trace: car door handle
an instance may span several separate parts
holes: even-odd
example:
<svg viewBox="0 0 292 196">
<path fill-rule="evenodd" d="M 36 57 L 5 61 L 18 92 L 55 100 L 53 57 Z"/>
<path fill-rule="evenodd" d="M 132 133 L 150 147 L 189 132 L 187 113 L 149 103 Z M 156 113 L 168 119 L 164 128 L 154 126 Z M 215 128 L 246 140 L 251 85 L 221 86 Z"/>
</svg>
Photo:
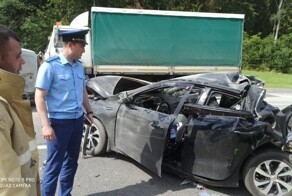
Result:
<svg viewBox="0 0 292 196">
<path fill-rule="evenodd" d="M 155 121 L 151 123 L 151 126 L 158 129 L 163 129 L 165 128 L 156 121 Z"/>
</svg>

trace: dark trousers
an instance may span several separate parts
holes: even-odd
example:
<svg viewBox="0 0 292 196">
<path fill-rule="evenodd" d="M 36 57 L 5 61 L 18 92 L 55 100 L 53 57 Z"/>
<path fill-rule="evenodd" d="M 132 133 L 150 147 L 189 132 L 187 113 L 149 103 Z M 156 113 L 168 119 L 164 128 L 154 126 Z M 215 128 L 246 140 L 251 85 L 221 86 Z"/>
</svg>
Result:
<svg viewBox="0 0 292 196">
<path fill-rule="evenodd" d="M 77 168 L 78 164 L 78 160 L 81 142 L 83 129 L 83 116 L 77 119 L 50 119 L 52 128 L 54 129 L 56 137 L 53 141 L 47 141 L 47 154 L 46 165 L 44 171 L 42 185 L 42 196 L 53 196 L 55 195 L 58 179 L 59 175 L 60 177 L 59 196 L 66 196 L 70 195 L 73 187 L 74 178 Z"/>
</svg>

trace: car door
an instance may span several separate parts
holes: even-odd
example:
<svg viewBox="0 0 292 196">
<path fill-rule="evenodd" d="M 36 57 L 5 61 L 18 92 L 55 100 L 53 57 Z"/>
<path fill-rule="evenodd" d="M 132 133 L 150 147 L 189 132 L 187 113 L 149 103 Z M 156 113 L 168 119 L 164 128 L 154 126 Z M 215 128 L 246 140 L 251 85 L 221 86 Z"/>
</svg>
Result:
<svg viewBox="0 0 292 196">
<path fill-rule="evenodd" d="M 187 126 L 187 133 L 185 137 L 185 141 L 182 154 L 182 170 L 187 173 L 216 180 L 222 180 L 227 178 L 234 170 L 250 150 L 251 146 L 251 142 L 256 140 L 249 139 L 264 130 L 264 128 L 260 128 L 263 124 L 262 123 L 258 124 L 253 120 L 253 114 L 247 111 L 233 110 L 224 108 L 193 104 L 188 104 L 184 106 L 184 110 L 192 117 Z"/>
<path fill-rule="evenodd" d="M 174 119 L 171 115 L 163 113 L 131 104 L 122 104 L 118 111 L 117 116 L 116 128 L 115 137 L 115 143 L 118 150 L 135 160 L 159 176 L 161 176 L 161 169 L 162 159 L 167 133 L 168 129 Z"/>
</svg>

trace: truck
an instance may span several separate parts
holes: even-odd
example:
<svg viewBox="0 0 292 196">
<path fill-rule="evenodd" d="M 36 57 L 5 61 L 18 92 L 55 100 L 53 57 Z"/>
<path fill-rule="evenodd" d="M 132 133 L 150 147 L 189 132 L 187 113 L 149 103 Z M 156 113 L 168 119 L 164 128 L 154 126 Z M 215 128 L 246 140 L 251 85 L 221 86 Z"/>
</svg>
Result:
<svg viewBox="0 0 292 196">
<path fill-rule="evenodd" d="M 152 81 L 205 72 L 240 72 L 242 64 L 242 51 L 244 20 L 244 14 L 216 13 L 152 10 L 116 8 L 92 7 L 90 11 L 82 13 L 78 16 L 68 25 L 54 25 L 52 33 L 45 54 L 45 59 L 57 54 L 61 51 L 61 38 L 59 38 L 58 33 L 69 29 L 88 29 L 89 33 L 86 35 L 87 45 L 81 60 L 85 68 L 85 72 L 89 77 L 101 75 L 121 75 L 135 77 Z"/>
</svg>

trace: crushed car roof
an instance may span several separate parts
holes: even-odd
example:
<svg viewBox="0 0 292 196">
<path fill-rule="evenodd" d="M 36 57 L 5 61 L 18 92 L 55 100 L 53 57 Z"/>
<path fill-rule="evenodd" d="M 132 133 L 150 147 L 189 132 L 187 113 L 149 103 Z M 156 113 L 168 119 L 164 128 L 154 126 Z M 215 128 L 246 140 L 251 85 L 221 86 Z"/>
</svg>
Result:
<svg viewBox="0 0 292 196">
<path fill-rule="evenodd" d="M 156 84 L 158 85 L 162 83 L 169 82 L 187 82 L 199 84 L 227 90 L 232 91 L 236 93 L 240 93 L 248 86 L 255 83 L 261 85 L 264 83 L 257 79 L 243 75 L 239 73 L 235 72 L 236 73 L 207 73 L 197 74 L 179 77 L 168 80 L 165 80 L 158 82 L 153 83 L 148 81 L 130 77 L 109 75 L 105 76 L 99 76 L 94 78 L 88 79 L 87 86 L 96 92 L 98 92 L 102 97 L 106 98 L 124 91 L 128 91 L 136 89 L 140 87 L 147 88 L 146 86 L 150 84 Z"/>
<path fill-rule="evenodd" d="M 208 85 L 217 86 L 223 86 L 227 87 L 241 91 L 243 91 L 247 85 L 254 83 L 258 84 L 259 85 L 263 85 L 262 81 L 253 77 L 244 75 L 237 72 L 231 72 L 229 73 L 206 73 L 190 75 L 176 78 L 173 80 L 182 79 L 189 80 L 197 82 Z"/>
</svg>

